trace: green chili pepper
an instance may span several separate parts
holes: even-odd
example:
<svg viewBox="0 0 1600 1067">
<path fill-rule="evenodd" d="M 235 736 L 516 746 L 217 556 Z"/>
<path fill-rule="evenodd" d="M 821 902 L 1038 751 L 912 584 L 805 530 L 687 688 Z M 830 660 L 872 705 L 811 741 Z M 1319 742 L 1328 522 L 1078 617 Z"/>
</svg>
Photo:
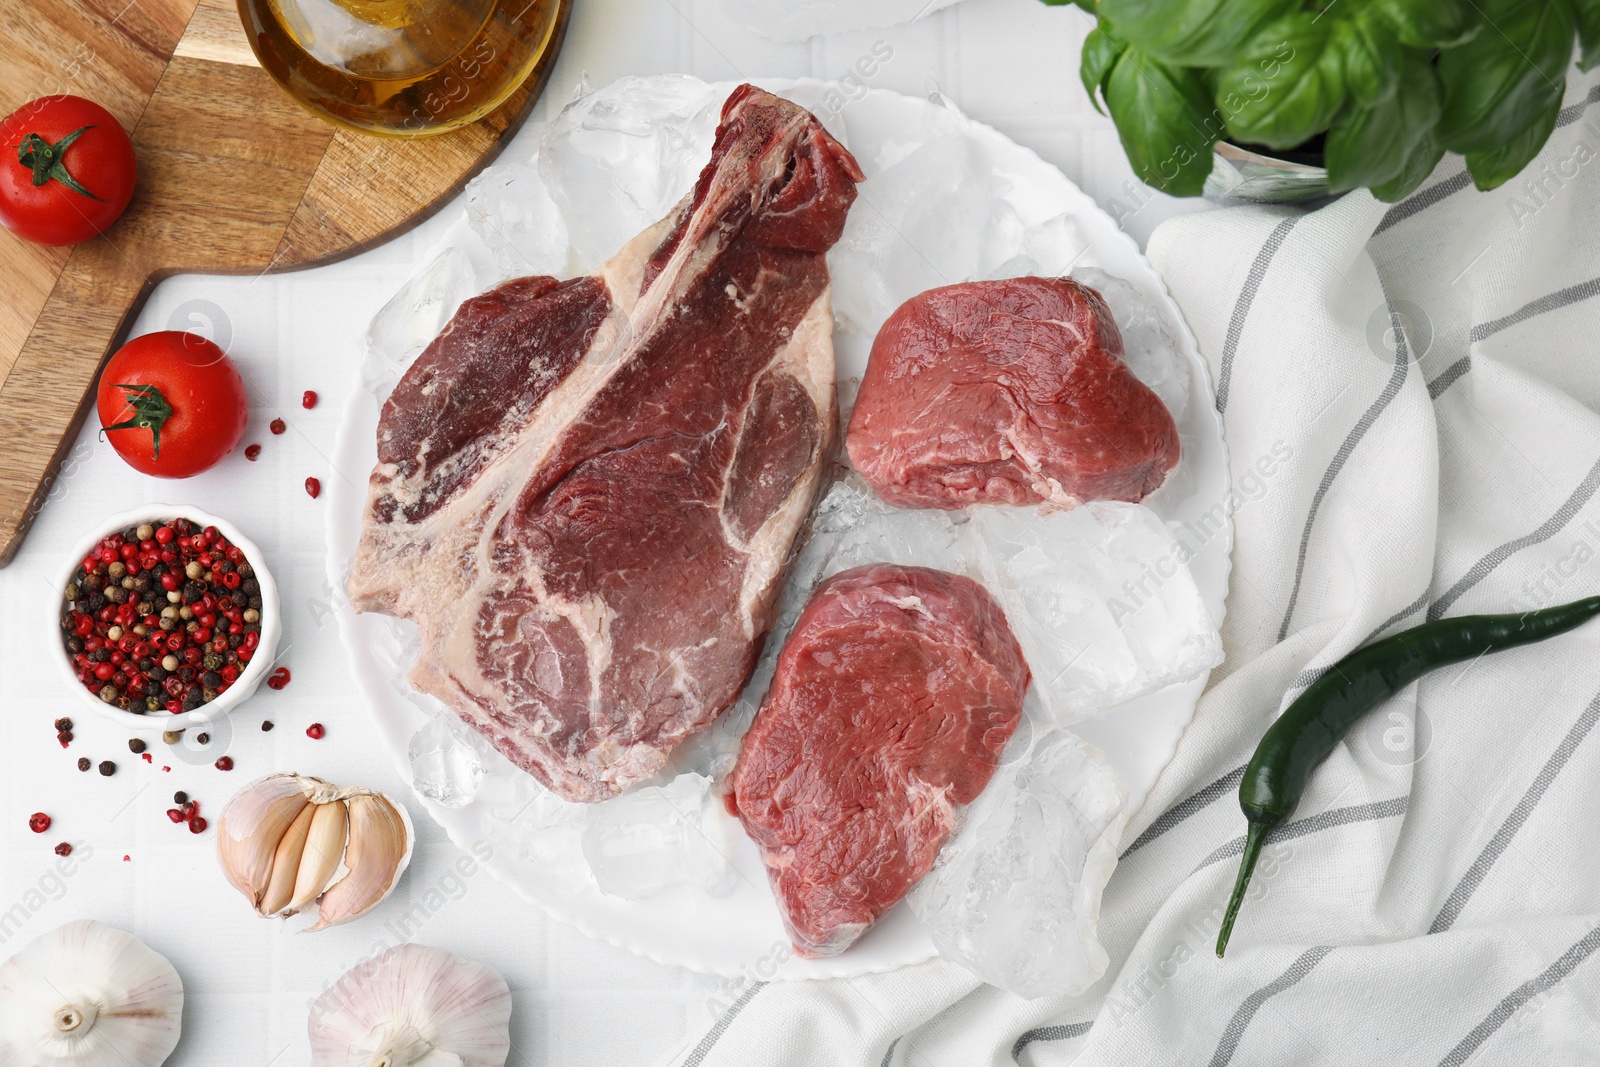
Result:
<svg viewBox="0 0 1600 1067">
<path fill-rule="evenodd" d="M 1310 775 L 1361 717 L 1428 671 L 1496 651 L 1539 641 L 1566 632 L 1600 614 L 1600 596 L 1542 610 L 1516 614 L 1466 616 L 1433 621 L 1401 632 L 1348 655 L 1304 691 L 1266 732 L 1245 770 L 1239 794 L 1248 829 L 1240 868 L 1219 934 L 1216 951 L 1222 957 L 1251 876 L 1268 833 L 1292 816 Z"/>
</svg>

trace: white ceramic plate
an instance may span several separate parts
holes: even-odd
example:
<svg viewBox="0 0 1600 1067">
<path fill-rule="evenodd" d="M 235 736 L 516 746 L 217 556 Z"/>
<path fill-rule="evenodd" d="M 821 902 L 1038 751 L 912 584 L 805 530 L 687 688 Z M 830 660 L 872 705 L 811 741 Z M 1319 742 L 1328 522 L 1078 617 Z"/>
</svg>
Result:
<svg viewBox="0 0 1600 1067">
<path fill-rule="evenodd" d="M 733 819 L 718 813 L 733 871 L 715 896 L 697 888 L 677 887 L 648 900 L 632 902 L 604 896 L 590 878 L 557 877 L 525 841 L 531 780 L 507 764 L 487 775 L 472 803 L 454 810 L 418 797 L 429 813 L 463 848 L 485 842 L 494 850 L 488 868 L 556 918 L 656 961 L 729 976 L 792 979 L 855 976 L 922 962 L 936 955 L 930 938 L 903 904 L 843 955 L 822 961 L 793 959 L 756 849 Z M 1162 281 L 1128 234 L 1058 170 L 989 127 L 969 122 L 964 133 L 977 173 L 988 175 L 1026 226 L 1066 214 L 1079 247 L 1044 250 L 1126 279 L 1168 309 L 1190 370 L 1190 398 L 1179 426 L 1184 451 L 1181 466 L 1159 494 L 1147 501 L 1196 553 L 1188 565 L 1217 624 L 1223 617 L 1232 533 L 1225 503 L 1229 490 L 1223 439 L 1207 369 Z M 1173 754 L 1204 687 L 1204 676 L 1130 702 L 1072 728 L 1106 755 L 1126 784 L 1131 812 L 1136 812 Z M 342 604 L 338 619 L 357 679 L 402 774 L 410 778 L 408 741 L 429 720 L 401 676 L 406 654 L 396 622 L 379 616 L 354 614 Z M 901 159 L 944 105 L 876 89 L 852 100 L 828 125 L 844 125 L 849 146 L 871 176 L 878 160 Z M 358 538 L 365 488 L 335 480 L 328 493 L 329 579 L 340 590 Z M 375 462 L 376 397 L 359 387 L 346 405 L 333 459 L 339 470 L 368 471 Z M 860 337 L 838 336 L 840 381 L 860 374 L 868 347 Z M 815 107 L 828 88 L 819 82 L 769 82 L 765 86 Z M 463 220 L 442 239 L 442 245 L 471 239 Z"/>
</svg>

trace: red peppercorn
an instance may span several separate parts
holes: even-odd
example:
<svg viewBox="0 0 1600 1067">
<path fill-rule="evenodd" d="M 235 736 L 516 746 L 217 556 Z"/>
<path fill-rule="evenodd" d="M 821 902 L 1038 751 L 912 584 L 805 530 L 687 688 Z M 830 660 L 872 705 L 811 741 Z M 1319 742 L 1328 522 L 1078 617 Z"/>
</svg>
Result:
<svg viewBox="0 0 1600 1067">
<path fill-rule="evenodd" d="M 218 770 L 225 771 L 233 770 L 234 762 L 230 756 L 223 756 L 216 761 L 214 765 Z"/>
<path fill-rule="evenodd" d="M 320 723 L 314 723 L 306 729 L 307 736 L 314 740 L 321 740 L 325 735 L 325 727 Z"/>
<path fill-rule="evenodd" d="M 29 826 L 32 831 L 37 834 L 46 832 L 52 824 L 52 820 L 50 816 L 42 812 L 32 814 L 29 820 Z"/>
<path fill-rule="evenodd" d="M 302 394 L 302 406 L 307 409 L 311 409 L 315 407 L 318 401 L 318 395 L 315 391 L 307 390 Z"/>
<path fill-rule="evenodd" d="M 286 430 L 286 423 L 280 418 L 275 418 L 270 422 L 269 427 L 270 431 L 275 435 L 282 435 Z"/>
<path fill-rule="evenodd" d="M 190 820 L 188 824 L 191 833 L 197 835 L 204 832 L 208 825 L 206 820 L 201 817 L 197 816 Z"/>
<path fill-rule="evenodd" d="M 261 444 L 253 444 L 247 446 L 244 452 L 246 459 L 253 462 L 257 460 L 261 451 Z"/>
<path fill-rule="evenodd" d="M 321 489 L 320 481 L 315 477 L 307 477 L 305 481 L 305 488 L 308 495 L 314 499 L 319 497 Z"/>
<path fill-rule="evenodd" d="M 170 821 L 176 824 L 181 824 L 186 820 L 183 812 L 176 807 L 171 809 L 167 809 L 166 814 Z"/>
<path fill-rule="evenodd" d="M 288 668 L 284 667 L 279 667 L 267 680 L 267 685 L 274 690 L 281 690 L 288 685 L 292 678 L 291 674 Z"/>
<path fill-rule="evenodd" d="M 55 854 L 61 857 L 67 857 L 71 855 L 73 851 L 72 845 L 67 842 L 60 842 L 54 849 Z"/>
</svg>

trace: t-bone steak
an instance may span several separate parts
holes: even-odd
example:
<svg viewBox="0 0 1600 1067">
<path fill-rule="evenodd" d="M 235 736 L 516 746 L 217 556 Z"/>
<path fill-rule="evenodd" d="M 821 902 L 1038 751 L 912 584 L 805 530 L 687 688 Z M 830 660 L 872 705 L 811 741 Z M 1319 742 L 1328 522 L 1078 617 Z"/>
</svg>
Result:
<svg viewBox="0 0 1600 1067">
<path fill-rule="evenodd" d="M 674 213 L 630 242 L 592 278 L 521 278 L 468 301 L 404 375 L 383 407 L 361 538 L 347 587 L 354 607 L 416 621 L 422 648 L 409 682 L 447 704 L 505 755 L 566 799 L 599 802 L 656 773 L 676 746 L 735 700 L 758 655 L 791 546 L 815 499 L 837 423 L 827 252 L 840 234 L 862 172 L 808 111 L 745 85 L 726 101 L 711 160 Z"/>
<path fill-rule="evenodd" d="M 885 501 L 898 506 L 954 509 L 977 503 L 1076 505 L 1089 499 L 1137 502 L 1161 486 L 1181 457 L 1177 428 L 1161 400 L 1124 364 L 1122 337 L 1099 293 L 1068 278 L 1024 278 L 959 284 L 927 291 L 905 303 L 888 319 L 875 341 L 846 436 L 850 460 Z"/>
<path fill-rule="evenodd" d="M 998 604 L 980 585 L 965 577 L 927 568 L 874 564 L 840 573 L 822 584 L 810 599 L 779 657 L 775 679 L 743 743 L 726 801 L 760 849 L 796 951 L 806 957 L 835 956 L 855 941 L 926 874 L 955 826 L 957 807 L 971 803 L 985 787 L 1019 721 L 1030 670 Z"/>
</svg>

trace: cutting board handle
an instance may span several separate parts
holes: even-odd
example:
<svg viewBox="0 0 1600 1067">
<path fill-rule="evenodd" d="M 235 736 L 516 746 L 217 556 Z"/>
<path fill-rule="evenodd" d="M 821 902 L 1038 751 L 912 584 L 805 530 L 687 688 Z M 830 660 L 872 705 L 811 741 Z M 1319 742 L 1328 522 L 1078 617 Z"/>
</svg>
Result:
<svg viewBox="0 0 1600 1067">
<path fill-rule="evenodd" d="M 50 496 L 61 462 L 73 447 L 85 417 L 91 412 L 99 370 L 122 340 L 156 281 L 127 250 L 120 248 L 112 238 L 102 237 L 74 248 L 0 391 L 0 498 L 6 507 L 0 529 L 0 567 L 11 561 L 37 513 Z"/>
</svg>

